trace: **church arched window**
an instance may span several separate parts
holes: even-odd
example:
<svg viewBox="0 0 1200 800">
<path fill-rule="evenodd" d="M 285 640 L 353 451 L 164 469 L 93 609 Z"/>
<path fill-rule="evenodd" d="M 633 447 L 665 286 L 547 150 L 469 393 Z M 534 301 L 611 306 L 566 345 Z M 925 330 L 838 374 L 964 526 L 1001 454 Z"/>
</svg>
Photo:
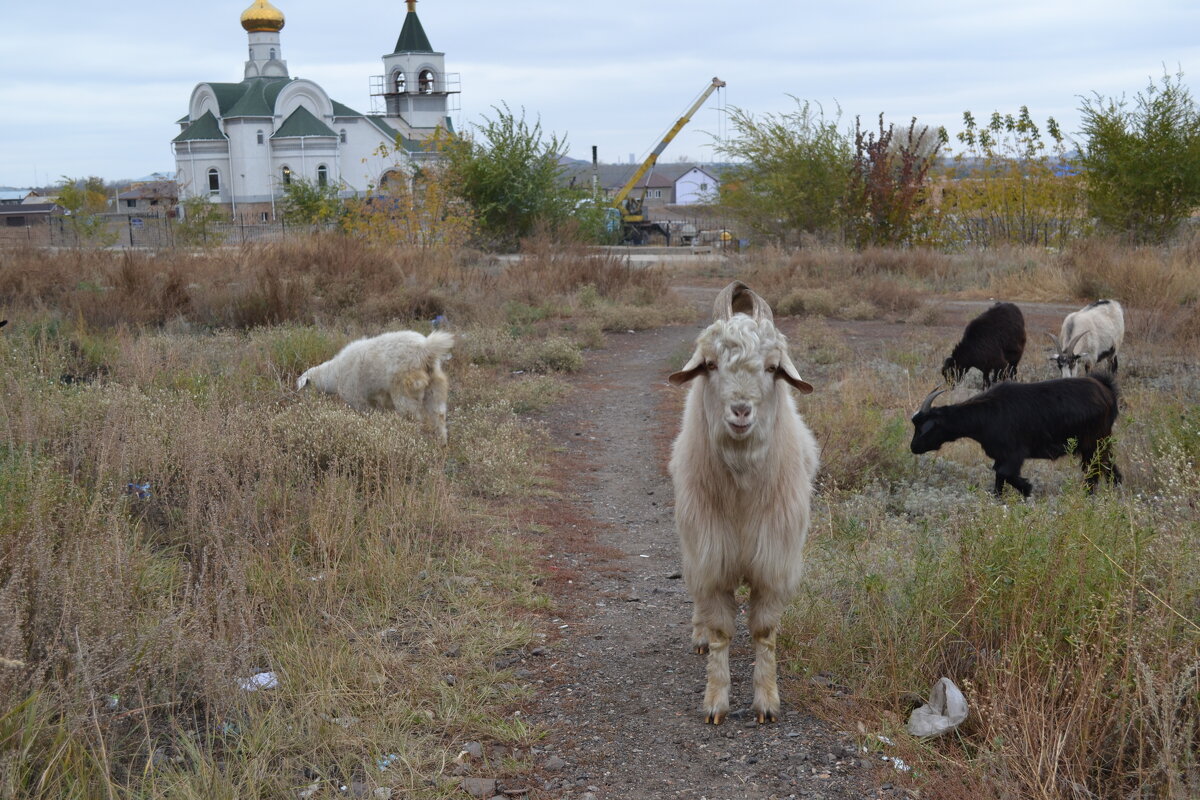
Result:
<svg viewBox="0 0 1200 800">
<path fill-rule="evenodd" d="M 434 86 L 434 73 L 430 70 L 426 69 L 421 71 L 419 77 L 419 92 L 422 94 L 432 94 Z"/>
<path fill-rule="evenodd" d="M 276 58 L 276 52 L 275 48 L 270 48 L 269 52 L 269 56 L 270 60 L 275 60 Z"/>
<path fill-rule="evenodd" d="M 401 71 L 397 71 L 393 77 L 393 85 L 395 93 L 399 94 L 405 92 L 405 74 Z"/>
<path fill-rule="evenodd" d="M 282 183 L 289 186 L 292 182 L 292 171 L 289 166 L 286 165 L 282 167 L 281 174 Z"/>
<path fill-rule="evenodd" d="M 258 130 L 256 136 L 257 144 L 261 145 L 264 144 L 264 134 L 263 130 Z"/>
<path fill-rule="evenodd" d="M 323 188 L 328 185 L 328 169 L 326 165 L 323 164 L 318 166 L 317 171 L 317 181 L 319 186 Z"/>
<path fill-rule="evenodd" d="M 210 168 L 207 173 L 208 177 L 208 186 L 210 194 L 219 194 L 220 190 L 220 179 L 218 170 L 215 168 Z"/>
</svg>

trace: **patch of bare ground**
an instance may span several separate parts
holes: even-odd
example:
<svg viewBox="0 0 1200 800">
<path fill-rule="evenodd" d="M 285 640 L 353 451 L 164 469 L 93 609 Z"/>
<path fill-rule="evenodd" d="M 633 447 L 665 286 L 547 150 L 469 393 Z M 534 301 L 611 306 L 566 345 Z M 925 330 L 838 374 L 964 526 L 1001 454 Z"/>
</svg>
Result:
<svg viewBox="0 0 1200 800">
<path fill-rule="evenodd" d="M 553 575 L 559 637 L 541 653 L 540 686 L 528 711 L 531 721 L 550 732 L 533 750 L 535 795 L 550 798 L 819 798 L 829 799 L 906 797 L 893 771 L 868 762 L 849 731 L 817 719 L 796 703 L 798 679 L 781 676 L 785 707 L 782 722 L 759 727 L 750 713 L 752 654 L 743 616 L 732 653 L 733 715 L 723 726 L 706 726 L 700 709 L 704 680 L 704 657 L 690 652 L 690 600 L 681 578 L 666 455 L 677 425 L 682 393 L 664 380 L 678 357 L 690 347 L 699 326 L 678 326 L 610 337 L 608 348 L 589 354 L 587 367 L 573 392 L 543 417 L 560 451 L 555 462 L 559 495 L 534 511 L 549 531 L 543 556 Z M 707 308 L 716 289 L 699 303 Z"/>
</svg>

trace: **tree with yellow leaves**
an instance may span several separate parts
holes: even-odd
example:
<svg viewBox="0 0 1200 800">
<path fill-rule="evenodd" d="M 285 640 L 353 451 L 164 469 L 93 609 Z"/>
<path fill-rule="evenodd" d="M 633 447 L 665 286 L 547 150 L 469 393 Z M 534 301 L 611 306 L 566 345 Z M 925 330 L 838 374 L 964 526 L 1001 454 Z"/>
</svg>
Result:
<svg viewBox="0 0 1200 800">
<path fill-rule="evenodd" d="M 964 130 L 957 134 L 957 140 L 966 146 L 942 185 L 940 211 L 943 241 L 953 244 L 991 245 L 1002 243 L 1060 246 L 1087 231 L 1089 223 L 1085 207 L 1082 181 L 1074 164 L 1065 154 L 1065 138 L 1053 117 L 1046 122 L 1046 139 L 1024 105 L 1016 115 L 994 112 L 986 123 L 980 124 L 969 111 L 964 112 Z"/>
<path fill-rule="evenodd" d="M 475 219 L 471 206 L 450 190 L 446 162 L 438 157 L 444 146 L 446 133 L 440 129 L 425 145 L 432 157 L 413 165 L 395 160 L 364 196 L 345 200 L 345 214 L 340 219 L 343 231 L 379 244 L 404 246 L 424 249 L 461 247 L 470 240 L 475 230 Z M 376 154 L 386 158 L 398 152 L 401 145 L 397 142 L 394 148 L 380 148 Z"/>
</svg>

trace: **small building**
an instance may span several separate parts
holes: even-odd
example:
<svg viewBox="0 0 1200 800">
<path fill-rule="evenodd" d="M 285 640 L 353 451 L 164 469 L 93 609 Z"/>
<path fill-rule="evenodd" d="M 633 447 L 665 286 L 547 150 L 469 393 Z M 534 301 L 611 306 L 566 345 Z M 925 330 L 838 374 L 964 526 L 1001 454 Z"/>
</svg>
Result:
<svg viewBox="0 0 1200 800">
<path fill-rule="evenodd" d="M 51 241 L 51 219 L 61 219 L 65 212 L 64 208 L 54 203 L 0 203 L 0 243 L 23 243 L 46 244 Z"/>
<path fill-rule="evenodd" d="M 693 166 L 673 180 L 674 204 L 679 205 L 713 204 L 717 202 L 719 195 L 720 182 L 708 169 L 698 166 Z"/>
<path fill-rule="evenodd" d="M 154 181 L 137 182 L 118 194 L 116 212 L 120 214 L 148 217 L 174 217 L 178 200 L 178 187 L 174 180 L 152 180 Z"/>
<path fill-rule="evenodd" d="M 643 189 L 646 209 L 657 206 L 714 204 L 718 201 L 720 182 L 719 175 L 722 167 L 718 165 L 660 164 L 655 165 L 637 184 L 629 194 L 641 198 Z M 593 171 L 593 166 L 584 162 L 572 162 L 564 167 L 563 179 L 577 187 L 585 188 L 590 186 L 594 175 L 603 196 L 612 200 L 639 167 L 635 164 L 599 164 Z"/>
<path fill-rule="evenodd" d="M 0 206 L 20 205 L 21 203 L 37 202 L 41 201 L 37 192 L 32 189 L 12 189 L 6 188 L 0 190 Z"/>
</svg>

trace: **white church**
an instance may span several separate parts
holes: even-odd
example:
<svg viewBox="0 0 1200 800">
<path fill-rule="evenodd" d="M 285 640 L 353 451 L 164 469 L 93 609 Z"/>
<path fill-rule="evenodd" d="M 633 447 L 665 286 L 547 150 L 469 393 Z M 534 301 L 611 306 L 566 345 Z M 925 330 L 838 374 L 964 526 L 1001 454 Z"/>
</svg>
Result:
<svg viewBox="0 0 1200 800">
<path fill-rule="evenodd" d="M 422 142 L 441 126 L 453 131 L 451 101 L 458 92 L 458 76 L 445 73 L 443 53 L 434 51 L 415 11 L 416 0 L 407 0 L 407 13 L 393 53 L 382 56 L 384 75 L 370 78 L 372 101 L 382 103 L 381 113 L 363 114 L 333 99 L 314 81 L 290 77 L 280 41 L 285 16 L 267 0 L 256 0 L 240 16 L 249 40 L 243 80 L 237 83 L 200 82 L 192 92 L 186 116 L 178 120 L 182 132 L 172 140 L 180 200 L 203 196 L 227 208 L 235 220 L 254 222 L 274 219 L 276 203 L 290 182 L 303 179 L 322 186 L 337 186 L 345 197 L 376 187 L 388 169 L 422 158 Z"/>
</svg>

